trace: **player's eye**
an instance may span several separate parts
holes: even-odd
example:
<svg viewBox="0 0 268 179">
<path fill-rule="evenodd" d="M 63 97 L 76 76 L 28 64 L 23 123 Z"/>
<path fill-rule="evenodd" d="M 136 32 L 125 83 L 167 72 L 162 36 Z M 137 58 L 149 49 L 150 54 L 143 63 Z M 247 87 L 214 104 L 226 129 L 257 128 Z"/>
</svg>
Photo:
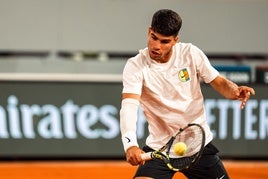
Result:
<svg viewBox="0 0 268 179">
<path fill-rule="evenodd" d="M 170 43 L 170 40 L 162 40 L 161 42 L 162 44 L 166 44 Z"/>
<path fill-rule="evenodd" d="M 157 37 L 153 35 L 150 37 L 154 40 L 157 40 Z"/>
</svg>

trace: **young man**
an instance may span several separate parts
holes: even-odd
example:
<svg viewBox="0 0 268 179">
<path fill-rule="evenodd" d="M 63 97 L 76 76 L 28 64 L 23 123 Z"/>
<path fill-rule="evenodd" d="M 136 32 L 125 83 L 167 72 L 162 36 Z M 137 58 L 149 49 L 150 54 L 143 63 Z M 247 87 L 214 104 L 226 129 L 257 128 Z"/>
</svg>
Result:
<svg viewBox="0 0 268 179">
<path fill-rule="evenodd" d="M 163 146 L 176 131 L 190 123 L 198 123 L 202 125 L 206 133 L 206 146 L 200 160 L 192 167 L 182 172 L 188 178 L 194 179 L 207 178 L 215 178 L 227 179 L 229 177 L 221 161 L 217 155 L 218 149 L 211 144 L 212 138 L 212 134 L 206 120 L 204 105 L 200 85 L 200 79 L 209 84 L 217 91 L 226 98 L 241 101 L 241 108 L 245 108 L 244 107 L 251 94 L 255 94 L 254 89 L 246 86 L 238 86 L 234 83 L 223 77 L 212 67 L 204 53 L 197 47 L 189 43 L 180 43 L 178 35 L 182 22 L 180 17 L 175 11 L 164 9 L 156 12 L 152 19 L 151 26 L 148 30 L 148 47 L 142 50 L 134 57 L 128 60 L 123 73 L 123 85 L 122 104 L 120 112 L 120 124 L 124 149 L 126 153 L 126 158 L 129 163 L 133 165 L 140 165 L 137 170 L 134 178 L 148 178 L 165 179 L 172 178 L 174 174 L 161 160 L 156 160 L 142 161 L 141 154 L 149 151 L 153 149 L 156 150 Z M 149 125 L 149 135 L 146 141 L 146 146 L 141 150 L 137 142 L 136 131 L 137 111 L 140 104 Z"/>
</svg>

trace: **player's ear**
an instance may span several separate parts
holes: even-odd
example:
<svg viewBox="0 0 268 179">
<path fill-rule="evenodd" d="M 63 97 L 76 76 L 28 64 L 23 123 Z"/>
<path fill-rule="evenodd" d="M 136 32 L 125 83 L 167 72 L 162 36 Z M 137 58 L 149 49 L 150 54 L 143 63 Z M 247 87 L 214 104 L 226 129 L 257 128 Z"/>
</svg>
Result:
<svg viewBox="0 0 268 179">
<path fill-rule="evenodd" d="M 172 44 L 175 45 L 177 42 L 178 44 L 179 38 L 179 36 L 175 36 L 177 37 L 174 37 Z"/>
<path fill-rule="evenodd" d="M 179 36 L 176 36 L 175 38 L 175 42 L 178 43 L 180 39 L 179 40 Z"/>
<path fill-rule="evenodd" d="M 152 30 L 152 28 L 150 26 L 148 29 L 148 34 L 146 35 L 150 36 L 149 35 Z"/>
</svg>

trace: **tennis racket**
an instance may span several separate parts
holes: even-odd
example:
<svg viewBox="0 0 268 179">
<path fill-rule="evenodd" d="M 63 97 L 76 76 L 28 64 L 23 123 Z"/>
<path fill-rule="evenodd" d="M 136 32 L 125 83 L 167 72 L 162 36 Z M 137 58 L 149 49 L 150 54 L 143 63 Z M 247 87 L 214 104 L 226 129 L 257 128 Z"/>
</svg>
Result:
<svg viewBox="0 0 268 179">
<path fill-rule="evenodd" d="M 179 131 L 173 136 L 170 139 L 165 145 L 158 150 L 141 154 L 141 157 L 144 161 L 152 159 L 159 159 L 163 161 L 168 167 L 170 169 L 174 171 L 180 171 L 184 169 L 186 169 L 190 167 L 198 161 L 203 151 L 205 143 L 205 133 L 203 128 L 199 124 L 191 123 L 186 126 L 186 127 L 179 129 Z M 173 153 L 173 148 L 176 143 L 179 143 L 177 142 L 182 142 L 186 144 L 187 148 L 187 149 L 184 155 L 186 157 L 182 157 L 175 162 L 171 162 L 170 155 L 171 149 Z"/>
</svg>

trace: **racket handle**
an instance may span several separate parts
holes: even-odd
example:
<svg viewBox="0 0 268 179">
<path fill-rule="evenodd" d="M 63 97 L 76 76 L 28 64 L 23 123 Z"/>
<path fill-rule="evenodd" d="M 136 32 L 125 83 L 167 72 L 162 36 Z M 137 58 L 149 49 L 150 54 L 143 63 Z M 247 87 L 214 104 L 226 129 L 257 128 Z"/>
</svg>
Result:
<svg viewBox="0 0 268 179">
<path fill-rule="evenodd" d="M 141 157 L 143 161 L 149 160 L 152 159 L 152 152 L 149 152 L 141 154 Z"/>
</svg>

